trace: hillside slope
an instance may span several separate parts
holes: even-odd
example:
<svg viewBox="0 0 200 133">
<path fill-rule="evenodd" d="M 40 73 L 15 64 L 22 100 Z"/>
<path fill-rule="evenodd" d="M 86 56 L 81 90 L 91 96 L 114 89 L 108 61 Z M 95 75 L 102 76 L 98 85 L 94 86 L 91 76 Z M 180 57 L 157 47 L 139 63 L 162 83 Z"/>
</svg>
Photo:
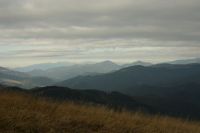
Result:
<svg viewBox="0 0 200 133">
<path fill-rule="evenodd" d="M 25 91 L 35 96 L 50 98 L 56 100 L 61 101 L 65 101 L 67 100 L 82 103 L 88 103 L 98 105 L 102 105 L 107 106 L 113 108 L 117 110 L 121 110 L 123 108 L 136 111 L 136 110 L 140 110 L 148 112 L 152 112 L 153 111 L 151 107 L 137 101 L 132 97 L 118 92 L 113 92 L 107 93 L 102 91 L 94 90 L 80 90 L 72 89 L 65 87 L 47 86 L 48 87 L 35 88 L 28 91 Z"/>
<path fill-rule="evenodd" d="M 86 89 L 92 89 L 108 91 L 118 91 L 123 92 L 127 91 L 128 94 L 132 93 L 133 94 L 141 90 L 143 92 L 149 92 L 148 87 L 145 86 L 161 87 L 170 87 L 176 85 L 178 85 L 191 82 L 200 83 L 200 64 L 177 65 L 166 64 L 158 64 L 160 65 L 155 65 L 147 67 L 141 66 L 134 66 L 122 69 L 121 70 L 110 73 L 100 75 L 92 76 L 81 76 L 61 82 L 56 85 L 63 86 L 65 86 L 73 88 Z M 162 88 L 161 90 L 157 90 L 156 89 L 157 94 L 158 92 L 163 92 Z M 144 86 L 146 90 L 139 89 Z"/>
<path fill-rule="evenodd" d="M 159 116 L 150 116 L 139 113 L 130 113 L 125 111 L 119 112 L 115 112 L 104 107 L 96 106 L 83 105 L 72 103 L 66 102 L 62 103 L 44 100 L 45 99 L 34 98 L 28 95 L 18 93 L 8 92 L 0 92 L 0 132 L 18 133 L 33 132 L 40 132 L 45 133 L 54 132 L 81 133 L 133 133 L 200 133 L 200 123 L 198 122 L 185 121 L 185 120 Z"/>
<path fill-rule="evenodd" d="M 139 99 L 136 100 L 147 105 L 148 105 L 156 109 L 160 112 L 174 115 L 190 117 L 196 118 L 200 118 L 200 64 L 175 65 L 167 64 L 158 64 L 160 65 L 155 65 L 147 67 L 141 66 L 136 66 L 130 67 L 116 71 L 112 73 L 94 76 L 82 76 L 62 82 L 56 85 L 67 86 L 71 88 L 86 89 L 93 89 L 106 91 L 108 92 L 113 91 L 117 91 L 134 97 Z"/>
<path fill-rule="evenodd" d="M 25 90 L 21 88 L 15 87 L 4 86 L 0 85 L 0 90 L 8 91 L 23 92 L 27 94 L 30 94 L 37 97 L 41 97 L 51 99 L 62 102 L 65 101 L 69 101 L 73 102 L 80 103 L 95 105 L 100 105 L 108 107 L 118 111 L 125 109 L 131 111 L 138 111 L 147 113 L 152 114 L 159 114 L 172 116 L 200 120 L 200 116 L 199 95 L 200 91 L 199 88 L 193 88 L 192 93 L 190 92 L 184 91 L 184 88 L 182 88 L 183 91 L 179 93 L 174 95 L 170 95 L 166 96 L 167 98 L 153 96 L 139 97 L 134 97 L 117 92 L 107 92 L 95 90 L 84 90 L 72 89 L 65 87 L 61 87 L 51 86 L 36 88 L 28 90 Z M 187 86 L 185 89 L 187 90 Z"/>
<path fill-rule="evenodd" d="M 33 77 L 30 75 L 26 73 L 16 71 L 6 68 L 0 67 L 0 84 L 2 84 L 12 86 L 17 86 L 25 88 L 30 88 L 40 86 L 44 86 L 49 85 L 55 83 L 53 80 L 46 77 Z"/>
</svg>

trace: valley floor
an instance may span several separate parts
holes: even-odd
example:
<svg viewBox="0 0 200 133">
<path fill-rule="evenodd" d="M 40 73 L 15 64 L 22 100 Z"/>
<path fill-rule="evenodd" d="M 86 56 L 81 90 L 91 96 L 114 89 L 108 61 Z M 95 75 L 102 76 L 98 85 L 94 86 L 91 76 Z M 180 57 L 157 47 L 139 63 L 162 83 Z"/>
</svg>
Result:
<svg viewBox="0 0 200 133">
<path fill-rule="evenodd" d="M 61 103 L 43 99 L 41 98 L 35 98 L 28 95 L 11 92 L 0 92 L 0 132 L 3 133 L 200 133 L 200 122 L 195 122 L 178 119 L 169 117 L 159 116 L 151 116 L 140 113 L 132 113 L 124 111 L 120 112 L 115 112 L 104 107 L 96 107 L 88 105 L 83 105 L 67 102 Z"/>
</svg>

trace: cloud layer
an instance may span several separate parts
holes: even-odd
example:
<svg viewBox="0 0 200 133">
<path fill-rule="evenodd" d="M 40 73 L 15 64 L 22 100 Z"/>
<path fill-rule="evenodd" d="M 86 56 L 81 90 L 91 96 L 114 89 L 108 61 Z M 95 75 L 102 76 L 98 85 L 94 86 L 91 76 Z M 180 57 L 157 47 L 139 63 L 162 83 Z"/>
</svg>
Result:
<svg viewBox="0 0 200 133">
<path fill-rule="evenodd" d="M 200 49 L 200 0 L 170 0 L 166 1 L 156 0 L 106 0 L 97 1 L 91 0 L 35 0 L 0 0 L 0 57 L 5 65 L 21 65 L 17 61 L 23 60 L 24 64 L 31 64 L 30 58 L 32 63 L 52 61 L 78 60 L 79 61 L 111 59 L 117 61 L 128 61 L 139 60 L 162 61 L 183 58 L 200 57 L 200 52 L 196 52 Z M 93 54 L 92 59 L 90 54 Z"/>
</svg>

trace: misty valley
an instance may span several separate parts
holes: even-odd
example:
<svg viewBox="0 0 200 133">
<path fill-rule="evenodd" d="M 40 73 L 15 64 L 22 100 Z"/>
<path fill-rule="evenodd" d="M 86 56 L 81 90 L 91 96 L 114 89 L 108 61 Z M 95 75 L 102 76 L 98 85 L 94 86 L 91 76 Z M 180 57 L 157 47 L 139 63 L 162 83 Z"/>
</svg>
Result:
<svg viewBox="0 0 200 133">
<path fill-rule="evenodd" d="M 10 90 L 29 93 L 35 96 L 46 97 L 56 100 L 67 101 L 72 101 L 97 104 L 120 109 L 126 109 L 132 111 L 140 110 L 150 114 L 157 114 L 159 113 L 172 116 L 195 119 L 200 119 L 200 89 L 199 91 L 200 83 L 200 65 L 197 59 L 193 59 L 194 62 L 188 64 L 188 60 L 185 60 L 185 63 L 179 63 L 180 61 L 169 62 L 160 64 L 153 64 L 140 61 L 128 64 L 119 65 L 110 61 L 106 61 L 93 64 L 63 65 L 59 66 L 55 63 L 49 65 L 53 68 L 48 68 L 48 64 L 40 64 L 32 66 L 28 66 L 23 68 L 10 69 L 2 67 L 0 71 L 1 90 Z M 65 75 L 68 75 L 65 79 Z M 51 66 L 55 65 L 55 67 Z"/>
</svg>

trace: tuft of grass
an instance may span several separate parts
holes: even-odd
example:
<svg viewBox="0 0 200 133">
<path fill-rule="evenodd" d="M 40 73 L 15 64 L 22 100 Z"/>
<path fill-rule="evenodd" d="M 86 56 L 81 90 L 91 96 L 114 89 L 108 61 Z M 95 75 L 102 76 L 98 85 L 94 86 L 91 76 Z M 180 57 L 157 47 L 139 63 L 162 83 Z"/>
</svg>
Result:
<svg viewBox="0 0 200 133">
<path fill-rule="evenodd" d="M 65 102 L 61 103 L 43 99 L 44 98 L 36 98 L 26 94 L 10 92 L 0 92 L 0 132 L 5 133 L 200 133 L 200 122 L 196 122 L 173 118 L 165 116 L 158 116 L 160 115 L 152 116 L 146 115 L 139 112 L 132 113 L 127 111 L 117 112 L 114 111 L 101 106 L 94 106 L 75 104 L 77 103 Z"/>
</svg>

